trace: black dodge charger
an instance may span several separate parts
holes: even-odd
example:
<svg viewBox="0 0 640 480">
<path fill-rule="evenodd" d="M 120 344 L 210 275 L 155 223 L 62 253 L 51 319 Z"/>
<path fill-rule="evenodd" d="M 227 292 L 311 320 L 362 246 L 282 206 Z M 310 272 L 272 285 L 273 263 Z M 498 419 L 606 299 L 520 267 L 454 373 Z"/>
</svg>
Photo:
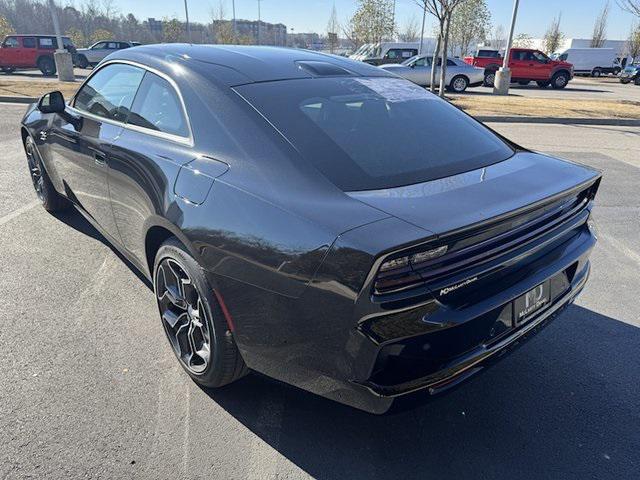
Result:
<svg viewBox="0 0 640 480">
<path fill-rule="evenodd" d="M 596 241 L 589 218 L 601 174 L 584 166 L 532 152 L 515 145 L 424 89 L 379 68 L 333 56 L 292 49 L 172 44 L 140 47 L 116 52 L 97 67 L 68 103 L 58 91 L 46 95 L 24 115 L 21 132 L 34 188 L 50 213 L 74 206 L 153 283 L 162 325 L 179 362 L 196 383 L 210 388 L 225 385 L 254 370 L 312 392 L 370 412 L 384 413 L 398 397 L 418 390 L 436 395 L 478 372 L 555 318 L 582 290 L 590 270 L 589 255 Z"/>
</svg>

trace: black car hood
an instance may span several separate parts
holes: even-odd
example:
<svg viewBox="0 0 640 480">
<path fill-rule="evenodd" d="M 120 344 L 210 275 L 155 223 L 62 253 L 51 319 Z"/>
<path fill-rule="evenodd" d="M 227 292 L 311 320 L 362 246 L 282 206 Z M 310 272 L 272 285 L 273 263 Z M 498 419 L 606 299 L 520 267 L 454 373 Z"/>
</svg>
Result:
<svg viewBox="0 0 640 480">
<path fill-rule="evenodd" d="M 398 218 L 438 235 L 483 222 L 551 197 L 597 178 L 598 172 L 585 166 L 539 154 L 528 152 L 520 152 L 506 160 L 486 167 L 452 176 L 422 183 L 380 190 L 348 192 L 350 196 Z"/>
</svg>

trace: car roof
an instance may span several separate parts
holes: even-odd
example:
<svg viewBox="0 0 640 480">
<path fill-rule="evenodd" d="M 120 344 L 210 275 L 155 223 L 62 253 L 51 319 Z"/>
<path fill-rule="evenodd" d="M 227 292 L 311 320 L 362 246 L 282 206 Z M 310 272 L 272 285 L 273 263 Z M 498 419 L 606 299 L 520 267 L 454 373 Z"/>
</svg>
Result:
<svg viewBox="0 0 640 480">
<path fill-rule="evenodd" d="M 54 34 L 10 34 L 5 36 L 9 37 L 56 37 L 56 35 Z M 61 35 L 62 38 L 71 38 L 67 35 Z"/>
<path fill-rule="evenodd" d="M 280 47 L 176 44 L 156 44 L 139 46 L 134 49 L 121 50 L 108 56 L 109 60 L 125 60 L 136 61 L 164 71 L 170 75 L 176 61 L 187 67 L 189 63 L 195 61 L 208 63 L 215 67 L 220 74 L 219 78 L 230 85 L 288 79 L 321 77 L 323 70 L 330 70 L 332 66 L 342 70 L 340 75 L 363 76 L 390 76 L 390 74 L 379 68 L 343 57 L 306 50 Z M 331 67 L 327 69 L 313 67 L 317 65 Z"/>
</svg>

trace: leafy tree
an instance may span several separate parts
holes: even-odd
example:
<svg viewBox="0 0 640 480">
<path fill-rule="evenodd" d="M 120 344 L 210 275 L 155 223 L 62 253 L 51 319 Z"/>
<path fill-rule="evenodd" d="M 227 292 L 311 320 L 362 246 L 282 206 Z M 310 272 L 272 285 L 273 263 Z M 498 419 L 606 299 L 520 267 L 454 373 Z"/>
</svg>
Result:
<svg viewBox="0 0 640 480">
<path fill-rule="evenodd" d="M 92 44 L 101 40 L 108 40 L 113 38 L 114 37 L 113 33 L 108 30 L 99 28 L 92 33 L 89 39 L 88 44 Z"/>
<path fill-rule="evenodd" d="M 84 35 L 82 31 L 75 27 L 72 27 L 66 30 L 66 34 L 71 40 L 76 47 L 88 46 Z"/>
<path fill-rule="evenodd" d="M 163 19 L 163 42 L 168 43 L 174 43 L 179 42 L 182 38 L 184 30 L 183 29 L 183 24 L 175 17 L 171 19 Z"/>
<path fill-rule="evenodd" d="M 0 38 L 4 38 L 4 36 L 5 36 L 15 32 L 12 26 L 6 17 L 0 15 Z"/>
<path fill-rule="evenodd" d="M 513 46 L 519 48 L 532 48 L 533 46 L 533 40 L 531 36 L 525 33 L 520 33 L 514 37 L 513 42 Z"/>
<path fill-rule="evenodd" d="M 356 44 L 369 43 L 377 43 L 382 41 L 386 38 L 392 37 L 395 30 L 393 10 L 393 0 L 357 0 L 357 8 L 350 22 L 349 30 Z"/>
<path fill-rule="evenodd" d="M 627 40 L 627 48 L 628 54 L 632 57 L 634 61 L 640 60 L 640 24 L 636 24 L 632 26 L 631 31 Z"/>
<path fill-rule="evenodd" d="M 545 33 L 543 40 L 543 50 L 548 54 L 556 52 L 559 48 L 563 42 L 565 37 L 564 33 L 560 30 L 561 14 L 560 14 L 556 17 L 555 17 Z"/>
<path fill-rule="evenodd" d="M 451 20 L 450 34 L 451 47 L 450 52 L 455 52 L 459 49 L 461 56 L 468 55 L 472 42 L 484 41 L 488 37 L 491 26 L 491 14 L 488 8 L 485 0 L 465 0 L 455 11 Z"/>
<path fill-rule="evenodd" d="M 609 1 L 607 0 L 605 4 L 599 14 L 594 24 L 592 37 L 590 46 L 593 48 L 599 48 L 603 47 L 606 39 L 606 35 L 607 25 L 610 7 Z"/>
</svg>

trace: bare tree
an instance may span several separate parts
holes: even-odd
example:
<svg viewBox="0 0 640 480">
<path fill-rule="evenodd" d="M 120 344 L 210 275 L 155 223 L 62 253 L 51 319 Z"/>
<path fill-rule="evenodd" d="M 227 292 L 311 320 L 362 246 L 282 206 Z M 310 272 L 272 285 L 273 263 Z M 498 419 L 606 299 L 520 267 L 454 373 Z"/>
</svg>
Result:
<svg viewBox="0 0 640 480">
<path fill-rule="evenodd" d="M 327 35 L 330 51 L 330 53 L 334 53 L 335 50 L 338 45 L 338 35 L 340 28 L 337 15 L 336 7 L 334 2 L 332 9 L 330 17 L 327 26 Z"/>
<path fill-rule="evenodd" d="M 442 50 L 441 60 L 439 96 L 444 97 L 447 60 L 447 54 L 452 15 L 457 7 L 467 0 L 414 0 L 419 7 L 430 14 L 435 17 L 438 22 L 437 28 L 438 34 L 438 38 L 433 57 L 430 81 L 430 91 L 435 93 L 435 86 L 436 70 L 438 66 L 438 59 Z"/>
<path fill-rule="evenodd" d="M 634 24 L 632 28 L 626 43 L 626 48 L 629 55 L 635 61 L 640 60 L 640 24 Z"/>
<path fill-rule="evenodd" d="M 616 1 L 620 8 L 640 18 L 640 0 L 616 0 Z"/>
<path fill-rule="evenodd" d="M 501 50 L 505 48 L 507 40 L 506 35 L 505 27 L 501 24 L 496 26 L 494 30 L 490 39 L 490 45 L 496 49 Z"/>
<path fill-rule="evenodd" d="M 218 4 L 217 8 L 212 7 L 210 12 L 212 32 L 215 38 L 216 43 L 221 44 L 231 44 L 235 42 L 232 22 L 226 19 L 226 10 L 224 2 L 220 0 Z"/>
<path fill-rule="evenodd" d="M 414 16 L 407 20 L 402 30 L 399 34 L 399 39 L 404 42 L 413 42 L 418 40 L 420 36 L 419 26 L 417 18 Z"/>
<path fill-rule="evenodd" d="M 488 36 L 491 26 L 491 14 L 488 8 L 485 0 L 466 0 L 458 7 L 452 16 L 450 40 L 451 41 L 450 52 L 455 55 L 458 50 L 462 57 L 468 54 L 472 42 L 484 42 Z"/>
<path fill-rule="evenodd" d="M 560 29 L 561 13 L 556 17 L 555 17 L 545 33 L 543 40 L 543 48 L 547 54 L 551 54 L 558 50 L 565 38 L 564 33 Z"/>
<path fill-rule="evenodd" d="M 594 24 L 592 37 L 590 46 L 593 48 L 602 48 L 604 44 L 606 39 L 606 35 L 607 25 L 610 7 L 609 1 L 607 0 L 599 14 Z"/>
</svg>

